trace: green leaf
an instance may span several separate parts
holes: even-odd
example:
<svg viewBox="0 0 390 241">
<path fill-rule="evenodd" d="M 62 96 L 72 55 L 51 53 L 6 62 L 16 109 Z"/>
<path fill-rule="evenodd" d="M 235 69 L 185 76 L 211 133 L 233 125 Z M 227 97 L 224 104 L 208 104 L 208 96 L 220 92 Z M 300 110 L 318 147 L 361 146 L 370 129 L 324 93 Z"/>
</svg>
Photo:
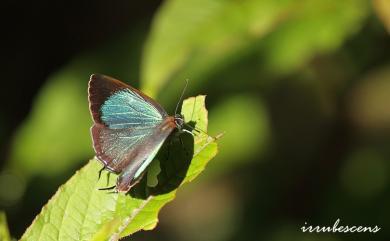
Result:
<svg viewBox="0 0 390 241">
<path fill-rule="evenodd" d="M 272 27 L 279 17 L 278 9 L 288 5 L 288 1 L 263 1 L 249 0 L 241 1 L 219 0 L 215 1 L 201 0 L 190 0 L 186 1 L 173 0 L 164 2 L 153 22 L 152 29 L 145 47 L 141 72 L 141 78 L 145 92 L 154 95 L 159 92 L 166 82 L 172 78 L 176 71 L 184 69 L 191 75 L 185 76 L 193 79 L 198 73 L 214 69 L 231 55 L 253 43 L 253 41 L 265 35 Z"/>
<path fill-rule="evenodd" d="M 145 178 L 127 194 L 110 194 L 104 191 L 97 190 L 98 188 L 115 184 L 115 178 L 102 177 L 98 182 L 97 177 L 101 165 L 97 160 L 92 160 L 75 174 L 67 183 L 63 185 L 51 199 L 24 234 L 21 240 L 115 240 L 141 230 L 149 230 L 154 228 L 158 221 L 158 213 L 161 208 L 175 197 L 176 190 L 181 184 L 191 181 L 202 172 L 209 160 L 217 154 L 217 144 L 214 139 L 205 134 L 195 134 L 193 141 L 193 154 L 189 164 L 186 168 L 182 180 L 176 175 L 184 172 L 179 168 L 176 173 L 172 173 L 166 168 L 174 158 L 178 163 L 182 162 L 182 153 L 173 152 L 170 158 L 161 164 L 161 171 L 158 176 L 159 184 L 155 187 L 147 187 Z M 205 96 L 199 96 L 184 100 L 182 112 L 189 123 L 195 123 L 195 127 L 207 131 L 207 111 L 204 106 Z M 178 180 L 182 181 L 173 188 L 166 189 L 164 184 L 170 184 Z M 158 154 L 161 161 L 163 155 Z M 197 112 L 192 113 L 193 109 Z"/>
<path fill-rule="evenodd" d="M 11 241 L 10 233 L 9 232 L 7 223 L 6 218 L 6 216 L 4 212 L 0 212 L 0 240 L 3 241 Z"/>
<path fill-rule="evenodd" d="M 348 37 L 360 30 L 370 10 L 369 2 L 365 0 L 346 0 L 342 1 L 324 0 L 318 0 L 314 2 L 309 0 L 303 1 L 292 1 L 291 8 L 287 9 L 288 16 L 280 22 L 276 28 L 260 42 L 259 49 L 261 54 L 262 66 L 265 70 L 277 75 L 288 73 L 299 68 L 317 54 L 321 54 L 329 52 L 341 46 Z"/>
<path fill-rule="evenodd" d="M 361 26 L 362 21 L 370 10 L 366 0 L 347 0 L 343 1 L 325 0 L 318 0 L 314 2 L 310 0 L 285 0 L 281 1 L 267 0 L 260 1 L 256 0 L 218 0 L 214 1 L 204 0 L 171 0 L 165 1 L 153 21 L 151 32 L 147 40 L 144 51 L 141 73 L 141 78 L 144 91 L 154 96 L 170 81 L 169 90 L 177 92 L 170 82 L 174 81 L 182 83 L 184 79 L 189 78 L 195 82 L 203 81 L 210 75 L 214 74 L 220 69 L 249 55 L 261 53 L 258 67 L 264 66 L 268 71 L 285 73 L 295 69 L 317 54 L 332 50 L 340 46 L 347 37 L 357 31 Z M 164 92 L 164 96 L 175 96 Z"/>
</svg>

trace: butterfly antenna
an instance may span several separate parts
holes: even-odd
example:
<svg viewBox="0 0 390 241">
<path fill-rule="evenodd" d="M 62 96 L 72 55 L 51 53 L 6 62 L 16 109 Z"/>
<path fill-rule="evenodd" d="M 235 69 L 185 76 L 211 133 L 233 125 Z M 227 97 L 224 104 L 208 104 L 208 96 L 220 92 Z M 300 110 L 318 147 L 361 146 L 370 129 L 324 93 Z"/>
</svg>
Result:
<svg viewBox="0 0 390 241">
<path fill-rule="evenodd" d="M 188 85 L 188 79 L 186 79 L 186 83 L 184 87 L 178 102 L 177 103 L 175 110 L 175 114 L 176 116 L 179 105 L 182 100 L 182 99 L 184 96 L 184 94 Z"/>
<path fill-rule="evenodd" d="M 184 124 L 184 125 L 192 130 L 196 131 L 200 133 L 200 132 L 214 139 L 214 137 L 210 136 L 208 133 L 203 130 L 196 128 L 197 127 L 192 127 L 192 126 L 185 123 Z"/>
</svg>

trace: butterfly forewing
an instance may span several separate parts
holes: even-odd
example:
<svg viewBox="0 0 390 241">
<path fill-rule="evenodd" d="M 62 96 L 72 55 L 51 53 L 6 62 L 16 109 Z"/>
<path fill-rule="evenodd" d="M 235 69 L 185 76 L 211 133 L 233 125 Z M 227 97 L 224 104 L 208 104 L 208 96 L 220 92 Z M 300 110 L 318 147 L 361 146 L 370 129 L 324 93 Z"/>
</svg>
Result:
<svg viewBox="0 0 390 241">
<path fill-rule="evenodd" d="M 103 124 L 107 126 L 111 124 L 117 124 L 122 120 L 125 122 L 133 120 L 139 123 L 143 120 L 147 123 L 151 118 L 157 121 L 158 118 L 160 123 L 167 115 L 166 111 L 155 101 L 151 98 L 142 93 L 136 89 L 120 81 L 107 76 L 94 74 L 90 79 L 88 93 L 89 91 L 89 97 L 90 109 L 94 122 Z M 148 117 L 140 114 L 141 113 L 146 113 L 150 117 L 143 119 L 143 117 Z"/>
</svg>

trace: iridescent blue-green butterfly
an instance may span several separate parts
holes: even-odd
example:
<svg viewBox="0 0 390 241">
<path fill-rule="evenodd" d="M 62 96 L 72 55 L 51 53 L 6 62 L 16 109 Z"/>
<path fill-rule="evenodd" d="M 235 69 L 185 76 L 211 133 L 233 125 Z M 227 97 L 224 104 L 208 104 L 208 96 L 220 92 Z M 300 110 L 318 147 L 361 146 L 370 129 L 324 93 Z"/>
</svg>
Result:
<svg viewBox="0 0 390 241">
<path fill-rule="evenodd" d="M 144 171 L 151 162 L 166 139 L 175 129 L 182 130 L 184 123 L 184 119 L 182 115 L 178 114 L 171 116 L 154 100 L 136 89 L 120 81 L 110 77 L 102 75 L 95 74 L 90 77 L 88 92 L 89 92 L 89 107 L 94 123 L 91 129 L 93 144 L 96 154 L 97 159 L 104 165 L 104 169 L 114 173 L 119 174 L 115 187 L 118 192 L 128 192 L 137 182 L 141 178 Z"/>
</svg>

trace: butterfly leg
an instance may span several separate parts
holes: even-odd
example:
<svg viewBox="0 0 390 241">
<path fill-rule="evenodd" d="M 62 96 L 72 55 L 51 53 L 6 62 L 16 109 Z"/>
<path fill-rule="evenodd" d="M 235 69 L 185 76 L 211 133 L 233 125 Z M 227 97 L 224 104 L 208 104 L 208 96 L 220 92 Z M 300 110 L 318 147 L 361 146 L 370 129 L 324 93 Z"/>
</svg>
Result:
<svg viewBox="0 0 390 241">
<path fill-rule="evenodd" d="M 98 174 L 98 180 L 100 180 L 101 175 L 102 171 L 106 168 L 105 167 L 104 165 L 99 171 Z"/>
<path fill-rule="evenodd" d="M 109 185 L 109 181 L 111 173 L 112 172 L 108 172 L 107 175 L 107 180 L 106 185 L 108 186 Z"/>
<path fill-rule="evenodd" d="M 108 186 L 109 185 L 109 181 L 111 173 L 109 170 L 107 173 L 107 177 L 106 186 Z M 100 180 L 102 172 L 106 167 L 104 165 L 103 168 L 100 169 L 98 175 L 98 180 Z M 100 188 L 97 190 L 110 190 L 114 188 L 116 186 L 111 187 Z"/>
<path fill-rule="evenodd" d="M 110 187 L 99 188 L 98 190 L 112 190 L 117 186 L 115 185 Z"/>
</svg>

